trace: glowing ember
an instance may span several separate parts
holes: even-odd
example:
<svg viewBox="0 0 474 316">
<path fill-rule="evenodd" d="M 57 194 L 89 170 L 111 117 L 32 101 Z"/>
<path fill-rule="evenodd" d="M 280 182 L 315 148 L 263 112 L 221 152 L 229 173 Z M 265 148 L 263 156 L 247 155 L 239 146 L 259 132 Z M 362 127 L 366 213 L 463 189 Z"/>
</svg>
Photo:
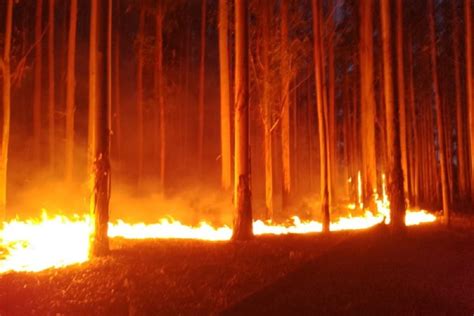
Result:
<svg viewBox="0 0 474 316">
<path fill-rule="evenodd" d="M 12 271 L 38 271 L 53 267 L 58 267 L 88 261 L 89 245 L 90 220 L 88 216 L 70 218 L 58 215 L 49 218 L 45 211 L 40 219 L 24 221 L 14 220 L 4 223 L 3 230 L 0 230 L 0 272 Z M 196 227 L 188 226 L 174 220 L 162 219 L 158 224 L 146 224 L 142 223 L 132 224 L 126 223 L 120 220 L 109 224 L 109 236 L 131 239 L 162 238 L 172 238 L 195 239 L 214 241 L 222 241 L 230 239 L 232 232 L 231 228 L 227 226 L 216 228 L 204 222 Z M 254 231 L 255 235 L 272 234 L 276 235 L 313 233 L 322 231 L 322 223 L 315 221 L 301 221 L 299 217 L 294 216 L 290 225 L 276 225 L 258 220 L 254 222 Z M 387 202 L 382 200 L 378 204 L 379 215 L 374 215 L 370 212 L 365 212 L 364 216 L 353 216 L 343 217 L 331 224 L 331 231 L 362 229 L 368 228 L 385 220 L 389 221 L 389 211 Z M 407 211 L 406 218 L 406 225 L 416 225 L 422 223 L 435 221 L 436 217 L 424 211 Z"/>
</svg>

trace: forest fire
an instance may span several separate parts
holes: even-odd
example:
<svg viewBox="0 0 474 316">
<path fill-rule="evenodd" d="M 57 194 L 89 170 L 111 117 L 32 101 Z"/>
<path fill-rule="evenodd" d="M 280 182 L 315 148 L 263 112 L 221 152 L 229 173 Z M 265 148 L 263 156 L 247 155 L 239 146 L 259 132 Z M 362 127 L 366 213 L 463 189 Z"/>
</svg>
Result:
<svg viewBox="0 0 474 316">
<path fill-rule="evenodd" d="M 0 231 L 0 273 L 10 271 L 26 271 L 35 272 L 54 267 L 60 267 L 88 261 L 90 248 L 89 236 L 91 229 L 89 216 L 81 216 L 68 217 L 60 215 L 50 216 L 44 211 L 40 219 L 23 221 L 19 220 L 14 220 L 4 223 L 3 230 Z M 225 241 L 231 239 L 232 229 L 228 226 L 214 227 L 203 221 L 197 226 L 186 226 L 179 221 L 164 218 L 159 223 L 153 224 L 138 223 L 134 224 L 127 223 L 121 220 L 109 224 L 109 237 L 114 238 L 137 239 L 157 238 L 168 239 L 194 239 L 212 241 Z M 303 221 L 297 216 L 292 216 L 290 225 L 277 225 L 259 220 L 253 222 L 254 235 L 274 234 L 273 235 L 315 233 L 322 231 L 322 224 L 317 221 Z M 331 231 L 363 229 L 368 228 L 382 222 L 385 218 L 389 218 L 389 210 L 381 200 L 379 206 L 380 213 L 375 215 L 367 211 L 364 216 L 354 216 L 342 217 L 331 224 Z M 407 211 L 405 221 L 408 226 L 435 221 L 437 217 L 425 211 Z"/>
</svg>

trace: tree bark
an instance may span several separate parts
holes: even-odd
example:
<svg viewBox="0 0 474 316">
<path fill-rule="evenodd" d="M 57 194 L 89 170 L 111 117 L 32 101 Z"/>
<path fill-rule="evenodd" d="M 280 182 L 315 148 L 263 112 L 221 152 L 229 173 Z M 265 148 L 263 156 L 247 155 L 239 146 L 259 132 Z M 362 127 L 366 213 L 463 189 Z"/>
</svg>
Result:
<svg viewBox="0 0 474 316">
<path fill-rule="evenodd" d="M 48 124 L 49 129 L 48 134 L 49 156 L 49 161 L 51 170 L 54 170 L 55 166 L 55 66 L 54 44 L 55 24 L 55 0 L 49 0 L 48 12 L 49 18 L 48 47 L 48 81 L 49 85 L 48 102 Z"/>
<path fill-rule="evenodd" d="M 114 75 L 114 87 L 113 106 L 114 110 L 115 126 L 113 130 L 113 136 L 115 140 L 115 150 L 117 163 L 118 167 L 117 169 L 122 170 L 122 154 L 121 141 L 122 137 L 121 104 L 121 94 L 120 65 L 120 29 L 121 22 L 120 13 L 121 15 L 120 6 L 120 0 L 115 0 L 115 28 L 114 37 L 115 41 L 114 46 L 114 65 L 113 69 Z"/>
<path fill-rule="evenodd" d="M 137 109 L 137 134 L 138 150 L 137 154 L 138 158 L 138 162 L 137 171 L 138 171 L 137 178 L 139 187 L 142 183 L 143 178 L 144 162 L 144 107 L 143 100 L 144 96 L 143 87 L 143 76 L 144 56 L 143 49 L 144 51 L 145 23 L 145 12 L 142 7 L 139 14 L 138 38 L 137 61 Z"/>
<path fill-rule="evenodd" d="M 433 0 L 428 0 L 429 31 L 430 33 L 430 46 L 431 68 L 433 81 L 434 99 L 436 114 L 437 130 L 438 134 L 439 154 L 441 178 L 442 199 L 443 209 L 443 215 L 446 225 L 450 225 L 450 203 L 448 183 L 448 177 L 446 156 L 445 133 L 442 107 L 440 97 L 440 91 L 438 78 L 438 74 L 436 46 L 436 34 L 434 16 L 434 7 Z"/>
<path fill-rule="evenodd" d="M 221 151 L 221 185 L 224 190 L 228 190 L 231 185 L 231 140 L 230 111 L 230 91 L 229 68 L 228 35 L 228 0 L 219 0 L 219 23 L 218 27 L 219 37 L 219 53 L 220 75 L 220 117 Z"/>
<path fill-rule="evenodd" d="M 66 181 L 70 183 L 73 179 L 74 161 L 74 124 L 75 102 L 75 59 L 76 43 L 77 21 L 77 0 L 71 0 L 70 7 L 70 19 L 68 40 L 67 59 L 66 91 L 66 140 L 65 147 L 66 145 L 65 160 L 65 171 Z"/>
<path fill-rule="evenodd" d="M 96 44 L 96 73 L 98 78 L 95 97 L 97 102 L 92 103 L 94 106 L 90 108 L 93 120 L 89 122 L 92 134 L 91 137 L 92 141 L 90 151 L 92 153 L 91 162 L 92 160 L 90 179 L 91 188 L 90 209 L 94 230 L 91 236 L 91 254 L 94 256 L 101 256 L 109 253 L 108 230 L 110 187 L 111 181 L 109 152 L 110 134 L 111 86 L 111 16 L 112 0 L 92 2 L 92 10 L 96 12 L 90 16 L 95 16 L 95 23 L 91 23 L 91 26 L 96 26 L 96 29 L 91 29 L 91 33 L 98 33 Z"/>
<path fill-rule="evenodd" d="M 166 150 L 166 128 L 164 98 L 163 75 L 163 20 L 164 16 L 163 7 L 163 1 L 160 0 L 157 5 L 156 22 L 156 48 L 155 55 L 156 53 L 155 76 L 155 95 L 157 104 L 156 106 L 159 112 L 159 125 L 159 133 L 160 137 L 159 146 L 159 170 L 160 188 L 164 191 L 165 183 Z"/>
<path fill-rule="evenodd" d="M 43 0 L 37 0 L 36 3 L 35 30 L 35 42 L 34 57 L 35 61 L 34 74 L 33 118 L 33 127 L 34 143 L 33 141 L 34 158 L 38 164 L 41 160 L 41 131 L 42 119 L 41 115 L 42 91 L 42 14 Z"/>
<path fill-rule="evenodd" d="M 361 77 L 360 81 L 361 89 L 361 126 L 362 144 L 362 156 L 363 168 L 362 172 L 364 181 L 364 206 L 370 208 L 374 213 L 376 210 L 375 199 L 377 195 L 377 172 L 376 149 L 375 131 L 376 109 L 374 91 L 374 81 L 373 77 L 374 69 L 373 62 L 374 58 L 373 49 L 373 25 L 372 21 L 373 13 L 373 0 L 360 1 L 360 14 L 361 18 L 360 35 L 360 71 Z"/>
<path fill-rule="evenodd" d="M 205 63 L 206 41 L 206 0 L 201 0 L 201 20 L 200 41 L 201 39 L 200 48 L 200 58 L 199 79 L 198 122 L 198 170 L 202 175 L 203 169 L 203 160 L 204 148 L 203 150 L 204 142 L 204 134 L 205 106 Z"/>
<path fill-rule="evenodd" d="M 405 225 L 405 205 L 403 180 L 403 174 L 401 160 L 399 113 L 400 95 L 401 86 L 397 83 L 397 68 L 394 67 L 396 57 L 399 50 L 396 46 L 401 45 L 400 41 L 401 37 L 397 33 L 402 30 L 395 26 L 392 16 L 395 11 L 395 20 L 399 20 L 398 14 L 401 14 L 401 5 L 398 10 L 393 11 L 392 0 L 381 0 L 381 21 L 383 52 L 384 86 L 384 94 L 385 98 L 387 138 L 388 178 L 388 195 L 390 202 L 390 223 L 394 232 L 397 232 L 403 229 Z M 396 44 L 393 42 L 396 37 Z"/>
<path fill-rule="evenodd" d="M 471 166 L 470 182 L 471 190 L 471 199 L 474 199 L 474 132 L 474 128 L 472 128 L 474 125 L 474 99 L 473 60 L 472 37 L 472 13 L 471 0 L 465 0 L 464 12 L 465 14 L 465 28 L 466 62 L 466 78 L 467 104 L 469 111 L 469 116 L 468 120 L 470 128 L 469 129 L 470 148 Z"/>
<path fill-rule="evenodd" d="M 290 153 L 290 89 L 291 73 L 289 57 L 288 34 L 288 1 L 280 1 L 281 26 L 281 63 L 280 67 L 282 87 L 281 92 L 281 102 L 282 106 L 281 117 L 281 144 L 283 184 L 282 193 L 282 206 L 285 210 L 288 206 L 288 201 L 291 189 L 291 176 Z"/>
<path fill-rule="evenodd" d="M 264 152 L 265 174 L 265 202 L 267 219 L 273 219 L 273 167 L 272 146 L 272 131 L 271 129 L 273 125 L 271 104 L 270 97 L 270 48 L 270 8 L 271 2 L 267 1 L 261 1 L 262 9 L 262 27 L 262 76 L 263 84 L 262 103 L 263 115 L 264 137 Z"/>
<path fill-rule="evenodd" d="M 0 220 L 6 220 L 7 188 L 7 178 L 8 156 L 10 133 L 11 101 L 11 83 L 10 60 L 12 36 L 13 4 L 13 0 L 8 0 L 6 9 L 5 24 L 5 29 L 4 44 L 3 57 L 1 60 L 1 68 L 3 76 L 2 81 L 3 82 L 2 89 L 3 113 L 2 142 L 1 146 L 0 163 Z"/>
<path fill-rule="evenodd" d="M 250 185 L 250 161 L 249 138 L 249 94 L 248 55 L 249 42 L 248 27 L 248 5 L 247 0 L 235 1 L 235 167 L 234 190 L 234 200 L 235 216 L 232 240 L 247 240 L 253 237 L 252 220 L 251 192 Z"/>
<path fill-rule="evenodd" d="M 323 232 L 328 232 L 330 228 L 329 197 L 328 182 L 328 155 L 327 140 L 326 113 L 327 109 L 324 96 L 325 88 L 323 83 L 324 69 L 324 62 L 322 58 L 322 42 L 320 26 L 321 16 L 321 4 L 320 0 L 312 0 L 313 29 L 314 45 L 315 86 L 319 134 L 320 158 L 320 178 L 321 200 L 321 210 L 322 216 Z"/>
</svg>

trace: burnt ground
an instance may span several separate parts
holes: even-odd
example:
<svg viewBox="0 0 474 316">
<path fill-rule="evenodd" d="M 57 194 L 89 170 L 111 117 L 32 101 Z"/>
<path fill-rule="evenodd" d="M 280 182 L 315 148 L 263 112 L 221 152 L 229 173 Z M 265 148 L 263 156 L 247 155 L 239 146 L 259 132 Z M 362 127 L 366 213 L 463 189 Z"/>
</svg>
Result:
<svg viewBox="0 0 474 316">
<path fill-rule="evenodd" d="M 416 314 L 439 314 L 474 315 L 474 233 L 473 229 L 447 230 L 435 224 L 422 227 L 409 228 L 404 236 L 393 237 L 383 226 L 363 232 L 334 233 L 327 235 L 260 237 L 245 243 L 188 241 L 178 240 L 112 241 L 113 250 L 110 256 L 62 269 L 53 269 L 37 273 L 9 273 L 0 275 L 0 315 L 56 314 L 161 315 L 236 314 L 240 315 L 303 314 Z"/>
</svg>

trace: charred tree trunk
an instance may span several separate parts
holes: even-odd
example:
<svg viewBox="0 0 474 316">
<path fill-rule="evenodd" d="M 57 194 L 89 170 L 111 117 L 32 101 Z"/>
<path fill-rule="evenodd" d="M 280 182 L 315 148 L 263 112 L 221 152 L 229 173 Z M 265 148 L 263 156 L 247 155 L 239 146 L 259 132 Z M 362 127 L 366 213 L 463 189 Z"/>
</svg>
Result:
<svg viewBox="0 0 474 316">
<path fill-rule="evenodd" d="M 198 122 L 198 170 L 201 175 L 203 171 L 204 138 L 204 134 L 205 106 L 205 63 L 206 41 L 206 0 L 201 0 L 201 30 L 200 37 L 201 41 L 200 46 L 200 58 L 199 79 Z"/>
<path fill-rule="evenodd" d="M 397 83 L 397 69 L 395 65 L 396 52 L 400 50 L 396 46 L 401 45 L 400 37 L 397 33 L 402 30 L 393 24 L 400 19 L 401 7 L 397 3 L 397 10 L 393 10 L 392 0 L 381 0 L 381 21 L 383 52 L 384 86 L 384 90 L 386 113 L 387 145 L 388 171 L 388 194 L 390 201 L 390 221 L 393 231 L 400 231 L 405 225 L 405 205 L 403 180 L 403 174 L 401 160 L 399 113 L 400 96 L 400 89 L 403 87 Z M 392 17 L 395 11 L 395 19 Z M 396 45 L 394 40 L 396 37 Z"/>
<path fill-rule="evenodd" d="M 410 125 L 409 129 L 410 133 L 409 139 L 412 139 L 411 155 L 410 156 L 411 165 L 409 169 L 411 173 L 410 190 L 409 188 L 411 203 L 419 207 L 419 183 L 420 165 L 421 153 L 419 148 L 418 137 L 419 137 L 416 113 L 415 91 L 413 73 L 413 56 L 412 39 L 410 35 L 408 42 L 408 63 L 409 73 L 408 77 L 409 93 L 409 101 L 408 106 L 410 110 Z"/>
<path fill-rule="evenodd" d="M 160 138 L 159 143 L 159 177 L 161 190 L 164 190 L 165 186 L 165 177 L 166 155 L 166 131 L 164 98 L 163 75 L 163 13 L 163 1 L 159 1 L 156 16 L 156 48 L 155 55 L 156 53 L 155 68 L 155 86 L 156 108 L 158 111 L 159 123 L 155 127 L 159 126 L 159 134 Z"/>
<path fill-rule="evenodd" d="M 287 209 L 291 186 L 290 143 L 290 88 L 291 74 L 289 57 L 288 42 L 288 1 L 280 1 L 281 21 L 281 64 L 280 68 L 282 85 L 281 96 L 282 111 L 281 112 L 281 144 L 283 184 L 282 193 L 282 203 L 283 209 Z"/>
<path fill-rule="evenodd" d="M 121 141 L 122 137 L 121 104 L 121 91 L 120 68 L 120 29 L 121 23 L 120 12 L 120 0 L 115 0 L 115 20 L 114 43 L 114 52 L 113 56 L 114 60 L 113 72 L 114 74 L 113 105 L 113 109 L 115 125 L 113 129 L 113 135 L 115 142 L 115 151 L 118 168 L 118 170 L 122 170 L 122 154 Z"/>
<path fill-rule="evenodd" d="M 91 254 L 95 256 L 101 256 L 107 254 L 109 250 L 108 235 L 109 206 L 111 177 L 110 169 L 109 148 L 110 137 L 111 83 L 111 16 L 111 10 L 112 0 L 92 2 L 92 12 L 91 17 L 95 16 L 95 23 L 91 23 L 91 26 L 95 25 L 97 29 L 91 29 L 91 33 L 98 33 L 96 44 L 96 56 L 95 68 L 98 79 L 95 96 L 96 100 L 90 110 L 93 114 L 89 123 L 91 127 L 91 164 L 90 185 L 91 183 L 90 211 L 94 229 L 91 238 Z"/>
<path fill-rule="evenodd" d="M 49 0 L 48 10 L 49 20 L 48 43 L 48 81 L 49 85 L 48 100 L 48 124 L 49 129 L 48 134 L 49 156 L 49 161 L 51 170 L 54 170 L 55 166 L 55 66 L 54 44 L 55 24 L 55 0 Z"/>
<path fill-rule="evenodd" d="M 334 0 L 330 0 L 329 3 L 328 30 L 327 40 L 328 52 L 328 127 L 328 147 L 329 159 L 328 157 L 329 165 L 329 191 L 330 201 L 333 201 L 333 197 L 335 196 L 335 182 L 337 178 L 337 164 L 338 160 L 336 155 L 337 131 L 336 113 L 335 94 L 335 49 L 334 51 L 335 43 L 335 24 L 334 17 L 335 7 Z"/>
<path fill-rule="evenodd" d="M 219 37 L 219 55 L 220 77 L 220 114 L 221 158 L 221 185 L 224 190 L 228 190 L 231 185 L 231 137 L 230 114 L 230 92 L 228 38 L 228 0 L 219 0 L 219 23 L 218 27 Z"/>
<path fill-rule="evenodd" d="M 470 181 L 471 191 L 471 199 L 474 199 L 474 128 L 472 128 L 474 125 L 474 99 L 473 60 L 472 37 L 472 7 L 471 0 L 465 0 L 465 6 L 464 10 L 465 16 L 465 34 L 466 56 L 466 78 L 467 104 L 469 111 L 469 117 L 468 121 L 471 128 L 469 128 L 470 149 L 471 167 Z"/>
<path fill-rule="evenodd" d="M 11 81 L 10 60 L 12 36 L 13 4 L 13 0 L 8 0 L 6 10 L 4 44 L 3 57 L 0 61 L 0 64 L 3 76 L 2 81 L 3 82 L 2 89 L 3 113 L 2 142 L 1 146 L 0 163 L 0 220 L 6 219 L 7 186 L 8 148 L 9 150 L 10 128 L 11 104 Z"/>
<path fill-rule="evenodd" d="M 376 205 L 375 200 L 377 193 L 377 172 L 376 149 L 375 132 L 376 110 L 374 91 L 374 81 L 373 77 L 374 71 L 374 67 L 373 62 L 374 58 L 373 49 L 373 25 L 372 21 L 373 7 L 373 0 L 360 1 L 360 14 L 361 18 L 360 35 L 360 71 L 361 77 L 360 81 L 361 93 L 361 125 L 362 143 L 362 156 L 363 168 L 362 172 L 364 181 L 364 204 L 369 207 L 372 211 L 376 211 Z"/>
<path fill-rule="evenodd" d="M 270 9 L 271 1 L 262 1 L 262 56 L 263 90 L 262 101 L 263 115 L 264 137 L 264 152 L 265 174 L 265 200 L 267 219 L 273 219 L 273 177 L 272 136 L 272 128 L 273 124 L 272 117 L 272 113 L 270 97 L 270 47 Z"/>
<path fill-rule="evenodd" d="M 34 83 L 33 106 L 33 134 L 34 138 L 33 142 L 34 158 L 38 163 L 41 162 L 41 127 L 42 119 L 41 115 L 42 91 L 42 14 L 43 0 L 37 0 L 36 3 L 35 30 L 35 37 L 34 64 L 35 62 L 34 71 Z"/>
<path fill-rule="evenodd" d="M 144 51 L 145 29 L 145 13 L 144 9 L 140 9 L 139 17 L 138 36 L 137 61 L 137 109 L 137 134 L 138 150 L 137 154 L 138 158 L 138 170 L 137 178 L 139 187 L 142 183 L 143 178 L 144 162 L 144 100 L 143 83 Z"/>
<path fill-rule="evenodd" d="M 252 220 L 251 192 L 250 185 L 250 161 L 249 138 L 249 81 L 248 68 L 249 62 L 248 51 L 249 45 L 248 22 L 248 5 L 247 0 L 235 1 L 235 108 L 235 157 L 234 200 L 235 216 L 232 240 L 247 240 L 253 237 Z"/>
<path fill-rule="evenodd" d="M 313 31 L 314 43 L 315 86 L 319 135 L 320 159 L 320 178 L 321 200 L 321 208 L 323 228 L 323 232 L 328 232 L 330 228 L 329 197 L 328 180 L 328 155 L 326 119 L 327 117 L 326 113 L 327 109 L 324 96 L 325 88 L 323 83 L 324 69 L 324 62 L 322 56 L 322 42 L 320 26 L 321 26 L 322 12 L 321 4 L 320 0 L 312 0 Z"/>
<path fill-rule="evenodd" d="M 73 180 L 74 160 L 74 131 L 75 95 L 75 59 L 76 43 L 77 21 L 77 0 L 71 0 L 70 6 L 69 33 L 68 37 L 67 60 L 66 91 L 66 121 L 65 166 L 65 175 L 66 181 L 70 182 Z M 90 78 L 90 84 L 92 84 L 92 78 Z"/>
<path fill-rule="evenodd" d="M 447 164 L 446 158 L 445 129 L 443 117 L 443 113 L 440 96 L 440 91 L 438 78 L 438 74 L 436 46 L 436 34 L 434 16 L 434 7 L 433 0 L 428 0 L 428 8 L 430 40 L 430 46 L 431 68 L 433 81 L 434 99 L 435 106 L 438 137 L 441 181 L 443 212 L 444 220 L 448 226 L 450 223 L 450 205 Z"/>
</svg>

